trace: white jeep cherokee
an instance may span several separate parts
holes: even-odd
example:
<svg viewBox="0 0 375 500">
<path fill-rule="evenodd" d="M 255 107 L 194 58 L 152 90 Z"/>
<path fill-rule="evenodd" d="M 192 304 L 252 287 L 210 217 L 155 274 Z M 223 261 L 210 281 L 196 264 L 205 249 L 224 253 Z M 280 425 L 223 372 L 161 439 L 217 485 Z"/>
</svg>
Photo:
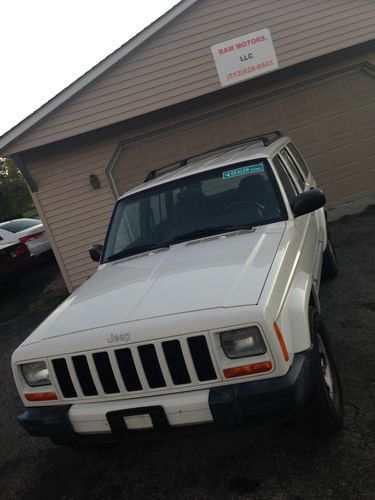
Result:
<svg viewBox="0 0 375 500">
<path fill-rule="evenodd" d="M 323 193 L 318 189 L 304 161 L 290 140 L 277 131 L 226 146 L 149 174 L 144 184 L 130 191 L 117 201 L 104 246 L 96 245 L 90 249 L 91 258 L 100 262 L 97 273 L 60 305 L 13 353 L 12 364 L 16 384 L 25 407 L 17 419 L 31 435 L 48 436 L 57 444 L 104 438 L 119 440 L 141 430 L 148 433 L 166 432 L 175 427 L 209 423 L 218 426 L 237 426 L 250 422 L 300 418 L 322 433 L 335 432 L 342 426 L 343 413 L 339 381 L 326 331 L 320 318 L 318 295 L 321 273 L 331 277 L 337 273 L 335 254 L 327 235 Z"/>
</svg>

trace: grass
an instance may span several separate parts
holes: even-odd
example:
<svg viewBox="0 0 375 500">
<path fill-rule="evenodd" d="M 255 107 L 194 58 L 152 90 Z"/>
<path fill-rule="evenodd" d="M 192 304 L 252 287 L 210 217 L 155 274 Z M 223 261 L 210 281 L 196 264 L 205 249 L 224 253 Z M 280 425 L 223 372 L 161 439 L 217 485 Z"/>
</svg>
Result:
<svg viewBox="0 0 375 500">
<path fill-rule="evenodd" d="M 25 218 L 30 218 L 36 215 L 37 215 L 37 211 L 36 211 L 35 207 L 33 207 L 26 210 L 24 211 L 22 215 Z"/>
<path fill-rule="evenodd" d="M 31 303 L 26 310 L 26 315 L 31 315 L 45 313 L 50 313 L 64 301 L 69 295 L 69 293 L 61 276 L 60 273 L 53 279 L 47 284 L 39 295 L 36 301 Z"/>
<path fill-rule="evenodd" d="M 44 290 L 38 300 L 30 305 L 27 309 L 26 312 L 27 315 L 31 315 L 43 313 L 47 313 L 51 312 L 61 304 L 69 295 L 68 291 L 65 289 L 58 289 L 56 290 Z"/>
</svg>

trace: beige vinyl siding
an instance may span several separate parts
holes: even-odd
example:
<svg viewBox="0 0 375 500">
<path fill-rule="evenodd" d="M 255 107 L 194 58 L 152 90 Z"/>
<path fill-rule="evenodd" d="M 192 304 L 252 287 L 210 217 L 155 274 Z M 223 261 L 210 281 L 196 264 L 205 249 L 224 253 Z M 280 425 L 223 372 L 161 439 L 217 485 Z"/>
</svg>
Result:
<svg viewBox="0 0 375 500">
<path fill-rule="evenodd" d="M 106 178 L 104 170 L 116 144 L 105 144 L 80 146 L 60 149 L 51 153 L 42 153 L 38 156 L 33 155 L 26 158 L 26 163 L 38 185 L 39 191 L 33 194 L 37 200 L 52 236 L 52 243 L 60 266 L 64 271 L 64 276 L 70 290 L 76 288 L 95 271 L 97 265 L 89 259 L 88 250 L 93 243 L 103 242 L 109 218 L 113 209 L 114 199 Z M 101 183 L 101 188 L 97 190 L 93 189 L 89 182 L 90 174 L 98 175 Z"/>
<path fill-rule="evenodd" d="M 277 127 L 290 134 L 309 161 L 314 174 L 325 189 L 330 202 L 347 200 L 375 189 L 375 109 L 374 74 L 368 61 L 375 61 L 374 47 L 364 50 L 352 50 L 343 56 L 335 56 L 280 75 L 277 79 L 269 75 L 262 86 L 253 87 L 237 86 L 195 104 L 185 105 L 153 115 L 136 125 L 126 124 L 111 135 L 82 138 L 73 145 L 68 143 L 48 147 L 41 152 L 29 152 L 23 160 L 40 189 L 35 195 L 66 281 L 71 291 L 82 283 L 96 270 L 96 264 L 89 259 L 88 248 L 94 243 L 103 242 L 114 202 L 112 191 L 109 186 L 106 172 L 115 156 L 119 142 L 125 141 L 122 155 L 112 173 L 120 194 L 142 181 L 148 171 L 208 148 Z M 93 190 L 89 182 L 89 174 L 97 174 L 102 184 L 100 190 Z"/>
<path fill-rule="evenodd" d="M 375 2 L 371 0 L 255 0 L 251 1 L 233 0 L 222 2 L 215 0 L 200 0 L 162 30 L 88 86 L 28 132 L 11 146 L 11 151 L 20 151 L 75 135 L 137 116 L 218 90 L 220 86 L 210 50 L 210 46 L 222 41 L 264 28 L 270 28 L 281 69 L 309 59 L 373 39 L 375 28 Z M 247 85 L 257 85 L 260 80 L 256 79 Z"/>
</svg>

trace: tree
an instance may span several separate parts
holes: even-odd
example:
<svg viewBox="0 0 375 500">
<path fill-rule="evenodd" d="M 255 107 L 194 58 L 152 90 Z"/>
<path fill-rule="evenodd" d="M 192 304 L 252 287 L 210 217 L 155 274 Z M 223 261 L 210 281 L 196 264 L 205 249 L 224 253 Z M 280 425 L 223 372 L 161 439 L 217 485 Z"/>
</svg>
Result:
<svg viewBox="0 0 375 500">
<path fill-rule="evenodd" d="M 34 206 L 26 184 L 21 173 L 12 161 L 4 158 L 0 158 L 0 222 L 17 218 L 22 217 L 24 212 L 31 209 Z"/>
</svg>

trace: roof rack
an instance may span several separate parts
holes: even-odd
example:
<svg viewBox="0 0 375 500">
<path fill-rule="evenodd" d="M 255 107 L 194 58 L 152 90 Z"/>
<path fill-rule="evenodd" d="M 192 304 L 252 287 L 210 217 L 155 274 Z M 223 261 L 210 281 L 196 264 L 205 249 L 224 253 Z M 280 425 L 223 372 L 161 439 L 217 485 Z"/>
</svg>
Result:
<svg viewBox="0 0 375 500">
<path fill-rule="evenodd" d="M 251 137 L 237 141 L 209 150 L 203 152 L 177 162 L 174 162 L 158 169 L 153 170 L 148 173 L 144 181 L 147 182 L 154 179 L 159 175 L 164 175 L 173 171 L 181 167 L 187 166 L 188 162 L 193 159 L 215 152 L 219 152 L 236 146 L 253 142 L 257 142 L 262 141 L 264 146 L 268 146 L 278 139 L 283 136 L 282 132 L 278 130 L 257 136 Z"/>
</svg>

